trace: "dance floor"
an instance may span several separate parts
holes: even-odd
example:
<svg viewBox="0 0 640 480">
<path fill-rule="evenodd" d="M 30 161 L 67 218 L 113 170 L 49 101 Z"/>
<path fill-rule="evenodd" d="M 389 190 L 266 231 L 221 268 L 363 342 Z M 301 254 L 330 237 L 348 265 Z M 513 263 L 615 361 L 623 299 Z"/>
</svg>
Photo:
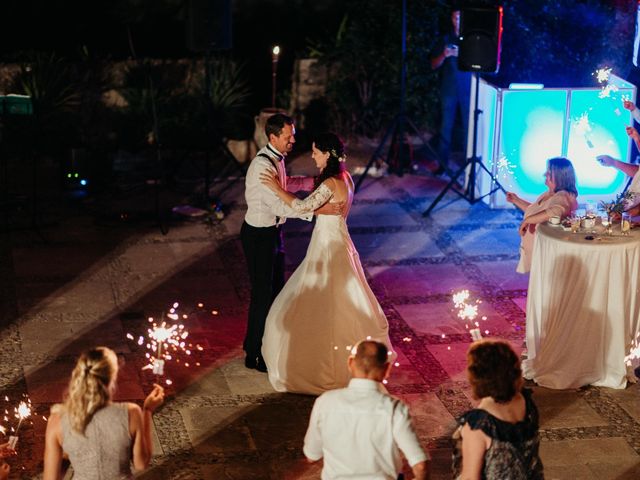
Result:
<svg viewBox="0 0 640 480">
<path fill-rule="evenodd" d="M 165 406 L 155 414 L 155 454 L 152 467 L 141 479 L 319 479 L 320 465 L 307 465 L 300 449 L 314 397 L 273 392 L 265 374 L 243 368 L 242 344 L 250 288 L 238 236 L 245 208 L 241 181 L 223 194 L 230 211 L 224 220 L 213 225 L 192 221 L 174 222 L 166 236 L 149 224 L 141 226 L 99 222 L 80 210 L 62 209 L 56 224 L 42 229 L 42 237 L 29 230 L 0 235 L 0 311 L 2 322 L 0 349 L 1 405 L 10 410 L 27 394 L 35 411 L 19 432 L 18 457 L 10 461 L 17 478 L 37 478 L 41 469 L 46 418 L 50 405 L 60 401 L 76 356 L 85 348 L 101 344 L 115 349 L 122 360 L 117 399 L 141 402 L 155 379 L 149 370 L 144 370 L 146 349 L 136 341 L 147 332 L 149 316 L 157 319 L 177 301 L 193 346 L 167 365 L 162 381 L 172 380 Z M 464 371 L 469 335 L 453 308 L 452 293 L 466 288 L 479 304 L 481 331 L 510 340 L 518 351 L 523 349 L 527 277 L 516 273 L 519 217 L 511 210 L 490 210 L 482 204 L 471 205 L 450 193 L 428 219 L 421 214 L 445 183 L 424 174 L 368 178 L 355 201 L 348 224 L 372 287 L 389 319 L 391 336 L 399 358 L 388 384 L 389 391 L 409 403 L 421 441 L 432 452 L 434 479 L 450 478 L 450 437 L 455 417 L 473 405 Z M 541 415 L 541 453 L 547 479 L 640 479 L 640 390 L 636 384 L 620 391 L 601 388 L 555 391 L 532 386 Z M 290 273 L 303 258 L 312 227 L 300 220 L 286 223 L 287 264 Z M 291 162 L 292 173 L 309 173 L 310 157 L 302 156 Z"/>
</svg>

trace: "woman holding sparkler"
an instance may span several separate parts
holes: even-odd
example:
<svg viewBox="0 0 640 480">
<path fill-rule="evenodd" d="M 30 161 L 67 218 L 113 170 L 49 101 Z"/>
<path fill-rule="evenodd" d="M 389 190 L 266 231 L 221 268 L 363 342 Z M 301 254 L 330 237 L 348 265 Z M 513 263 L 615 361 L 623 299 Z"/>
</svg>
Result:
<svg viewBox="0 0 640 480">
<path fill-rule="evenodd" d="M 462 480 L 483 479 L 540 480 L 544 478 L 543 466 L 539 456 L 539 423 L 538 412 L 530 390 L 523 388 L 523 380 L 519 357 L 507 341 L 487 339 L 472 343 L 467 353 L 467 373 L 473 395 L 479 402 L 478 407 L 465 413 L 457 420 L 459 426 L 453 436 L 455 443 L 453 458 L 454 478 Z"/>
<path fill-rule="evenodd" d="M 312 157 L 320 171 L 315 190 L 303 201 L 281 188 L 276 177 L 264 174 L 260 180 L 283 201 L 299 213 L 312 212 L 328 202 L 345 202 L 344 215 L 318 215 L 306 256 L 275 300 L 268 314 L 262 346 L 262 353 L 268 369 L 269 379 L 275 390 L 315 394 L 346 386 L 350 378 L 346 365 L 352 346 L 364 337 L 385 343 L 391 352 L 387 320 L 367 281 L 357 252 L 348 232 L 346 220 L 353 199 L 354 183 L 345 166 L 346 158 L 342 141 L 334 133 L 325 133 L 316 138 L 312 148 Z"/>
<path fill-rule="evenodd" d="M 74 471 L 74 477 L 85 479 L 119 479 L 132 478 L 131 463 L 136 471 L 144 470 L 150 462 L 152 444 L 151 433 L 152 413 L 163 403 L 164 392 L 161 386 L 155 385 L 151 393 L 146 397 L 142 410 L 137 404 L 112 402 L 118 371 L 118 362 L 116 354 L 110 348 L 98 347 L 81 354 L 72 373 L 65 402 L 52 408 L 46 431 L 43 480 L 58 480 L 62 478 L 61 466 L 63 451 L 67 453 Z"/>
<path fill-rule="evenodd" d="M 575 172 L 571 160 L 561 157 L 557 157 L 547 160 L 547 168 L 545 172 L 545 184 L 549 189 L 541 195 L 532 204 L 512 192 L 506 193 L 506 200 L 524 212 L 524 218 L 518 230 L 521 236 L 520 259 L 516 271 L 520 273 L 526 273 L 530 271 L 535 231 L 537 225 L 548 221 L 552 216 L 565 217 L 571 215 L 577 208 L 577 193 Z"/>
</svg>

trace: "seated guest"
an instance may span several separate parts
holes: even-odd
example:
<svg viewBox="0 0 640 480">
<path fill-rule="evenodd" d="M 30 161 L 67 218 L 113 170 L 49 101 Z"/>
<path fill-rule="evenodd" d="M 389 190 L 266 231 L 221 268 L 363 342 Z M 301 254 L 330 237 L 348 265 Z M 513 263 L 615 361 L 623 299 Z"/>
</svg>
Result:
<svg viewBox="0 0 640 480">
<path fill-rule="evenodd" d="M 311 462 L 325 458 L 321 479 L 359 478 L 396 480 L 402 467 L 400 451 L 404 454 L 417 480 L 429 478 L 429 456 L 422 450 L 412 426 L 407 406 L 385 393 L 381 383 L 386 377 L 390 369 L 388 350 L 384 344 L 376 341 L 361 341 L 354 349 L 355 353 L 348 358 L 348 367 L 353 377 L 346 388 L 325 392 L 315 401 L 304 443 L 304 454 Z"/>
<path fill-rule="evenodd" d="M 81 354 L 73 371 L 64 404 L 53 406 L 46 429 L 43 480 L 58 480 L 62 478 L 61 467 L 63 452 L 67 453 L 74 471 L 74 478 L 90 479 L 105 478 L 111 479 L 132 478 L 131 461 L 136 472 L 145 469 L 150 462 L 152 445 L 151 428 L 153 411 L 163 403 L 164 393 L 161 386 L 156 385 L 144 402 L 143 409 L 132 403 L 113 403 L 112 398 L 115 389 L 118 367 L 117 355 L 109 348 L 98 347 Z"/>
<path fill-rule="evenodd" d="M 572 163 L 567 159 L 560 156 L 547 160 L 547 168 L 545 172 L 545 184 L 549 189 L 541 195 L 532 204 L 512 192 L 506 193 L 506 200 L 525 212 L 524 217 L 519 229 L 521 237 L 520 260 L 516 270 L 521 273 L 529 272 L 531 267 L 531 257 L 536 226 L 538 224 L 546 222 L 553 216 L 564 217 L 573 214 L 577 208 L 577 193 L 575 172 Z"/>
<path fill-rule="evenodd" d="M 504 480 L 536 480 L 544 478 L 543 466 L 539 457 L 538 412 L 532 399 L 530 390 L 522 388 L 523 382 L 519 358 L 507 341 L 499 340 L 481 340 L 471 345 L 467 354 L 467 373 L 474 397 L 479 400 L 478 408 L 468 411 L 458 419 L 459 426 L 453 436 L 455 443 L 453 458 L 454 478 L 462 480 Z"/>
</svg>

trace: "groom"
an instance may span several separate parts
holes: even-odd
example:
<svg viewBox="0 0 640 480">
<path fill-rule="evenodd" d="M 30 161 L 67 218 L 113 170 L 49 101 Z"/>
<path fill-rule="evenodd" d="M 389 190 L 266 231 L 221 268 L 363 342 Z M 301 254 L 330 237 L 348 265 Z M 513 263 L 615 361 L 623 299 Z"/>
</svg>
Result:
<svg viewBox="0 0 640 480">
<path fill-rule="evenodd" d="M 264 172 L 276 173 L 282 187 L 292 192 L 301 191 L 311 191 L 313 187 L 313 177 L 287 177 L 284 160 L 295 144 L 295 126 L 292 118 L 283 114 L 275 114 L 267 119 L 265 130 L 269 143 L 258 152 L 248 168 L 245 183 L 245 195 L 247 210 L 241 230 L 241 241 L 248 267 L 251 290 L 247 330 L 243 345 L 246 354 L 245 367 L 263 372 L 267 369 L 261 354 L 262 341 L 266 318 L 273 300 L 284 286 L 284 252 L 281 226 L 287 218 L 301 218 L 310 222 L 314 216 L 310 214 L 300 215 L 284 203 L 260 181 L 260 175 Z M 345 204 L 327 204 L 315 212 L 323 214 L 341 214 Z"/>
</svg>

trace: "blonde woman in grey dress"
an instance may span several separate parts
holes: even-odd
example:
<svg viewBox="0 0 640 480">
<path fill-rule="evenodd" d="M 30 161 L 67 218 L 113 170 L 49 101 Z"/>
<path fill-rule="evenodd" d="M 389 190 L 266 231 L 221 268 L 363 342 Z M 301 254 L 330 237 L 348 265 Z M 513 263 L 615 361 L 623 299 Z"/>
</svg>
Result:
<svg viewBox="0 0 640 480">
<path fill-rule="evenodd" d="M 72 373 L 65 402 L 52 408 L 46 431 L 43 480 L 62 480 L 62 462 L 63 452 L 68 454 L 74 473 L 73 479 L 84 480 L 104 480 L 132 478 L 131 463 L 136 472 L 145 469 L 150 462 L 152 445 L 151 434 L 152 413 L 163 403 L 164 390 L 157 384 L 145 400 L 143 409 L 133 403 L 112 403 L 118 369 L 117 356 L 110 348 L 98 347 L 81 354 Z"/>
</svg>

